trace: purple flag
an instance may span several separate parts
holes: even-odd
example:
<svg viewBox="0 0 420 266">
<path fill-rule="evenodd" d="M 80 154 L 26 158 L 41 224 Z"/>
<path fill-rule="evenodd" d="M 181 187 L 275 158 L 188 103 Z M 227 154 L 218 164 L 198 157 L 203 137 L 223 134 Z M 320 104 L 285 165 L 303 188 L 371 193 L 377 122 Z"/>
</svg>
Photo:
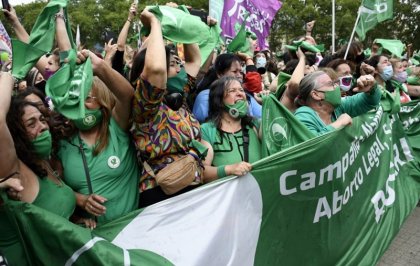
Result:
<svg viewBox="0 0 420 266">
<path fill-rule="evenodd" d="M 269 33 L 272 21 L 276 13 L 281 7 L 282 3 L 277 0 L 225 0 L 224 3 L 223 12 L 220 25 L 221 25 L 223 36 L 228 39 L 232 39 L 236 36 L 235 25 L 241 25 L 247 13 L 251 13 L 247 20 L 246 26 L 246 30 L 255 33 L 258 39 L 258 45 L 261 50 L 268 48 L 268 44 L 266 38 Z"/>
<path fill-rule="evenodd" d="M 1 43 L 0 46 L 0 50 L 2 50 L 7 51 L 10 55 L 11 53 L 11 41 L 9 36 L 1 21 L 0 22 L 0 39 Z"/>
</svg>

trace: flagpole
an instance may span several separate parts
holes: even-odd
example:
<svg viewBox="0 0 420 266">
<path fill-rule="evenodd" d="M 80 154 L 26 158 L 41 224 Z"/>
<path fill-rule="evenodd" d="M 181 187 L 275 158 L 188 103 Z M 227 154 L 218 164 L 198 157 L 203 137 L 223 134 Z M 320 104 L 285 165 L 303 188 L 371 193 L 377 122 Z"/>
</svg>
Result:
<svg viewBox="0 0 420 266">
<path fill-rule="evenodd" d="M 358 10 L 358 14 L 354 26 L 350 39 L 347 45 L 347 48 L 345 53 L 344 60 L 346 60 L 350 46 L 351 43 L 354 37 L 354 33 L 355 33 L 358 22 L 360 18 L 361 12 L 361 10 L 362 6 L 360 6 Z"/>
<path fill-rule="evenodd" d="M 332 53 L 335 53 L 335 0 L 332 0 Z"/>
</svg>

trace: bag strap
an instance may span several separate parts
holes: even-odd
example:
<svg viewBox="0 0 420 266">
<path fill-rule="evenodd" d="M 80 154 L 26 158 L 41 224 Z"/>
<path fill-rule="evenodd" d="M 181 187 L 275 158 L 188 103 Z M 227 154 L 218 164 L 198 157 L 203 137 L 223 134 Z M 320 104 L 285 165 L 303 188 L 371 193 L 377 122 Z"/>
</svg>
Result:
<svg viewBox="0 0 420 266">
<path fill-rule="evenodd" d="M 80 135 L 78 135 L 79 143 L 79 151 L 80 151 L 83 162 L 85 172 L 88 188 L 88 190 L 89 194 L 93 194 L 93 190 L 92 186 L 91 179 L 89 171 L 87 164 L 86 156 L 84 151 L 82 141 L 80 137 Z"/>
<path fill-rule="evenodd" d="M 245 162 L 249 162 L 249 134 L 248 129 L 245 124 L 244 126 L 243 124 L 242 128 L 243 134 L 243 142 L 244 160 Z"/>
</svg>

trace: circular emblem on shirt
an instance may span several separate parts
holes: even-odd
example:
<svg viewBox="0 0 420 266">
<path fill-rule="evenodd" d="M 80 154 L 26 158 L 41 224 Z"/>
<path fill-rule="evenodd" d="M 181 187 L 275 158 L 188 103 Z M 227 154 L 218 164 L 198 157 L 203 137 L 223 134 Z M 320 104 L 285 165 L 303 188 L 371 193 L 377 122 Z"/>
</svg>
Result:
<svg viewBox="0 0 420 266">
<path fill-rule="evenodd" d="M 88 126 L 92 125 L 96 122 L 96 118 L 95 116 L 90 114 L 91 115 L 87 115 L 83 120 L 84 125 Z"/>
<path fill-rule="evenodd" d="M 120 159 L 116 156 L 110 156 L 108 159 L 108 166 L 113 169 L 117 168 L 117 166 L 118 168 L 121 162 Z"/>
</svg>

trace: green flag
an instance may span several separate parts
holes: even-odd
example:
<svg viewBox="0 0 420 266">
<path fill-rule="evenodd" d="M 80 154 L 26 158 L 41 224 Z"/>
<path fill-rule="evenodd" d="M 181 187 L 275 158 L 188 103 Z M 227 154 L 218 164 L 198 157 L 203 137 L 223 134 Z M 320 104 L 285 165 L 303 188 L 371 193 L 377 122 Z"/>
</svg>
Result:
<svg viewBox="0 0 420 266">
<path fill-rule="evenodd" d="M 402 124 L 409 140 L 410 144 L 417 158 L 420 158 L 420 100 L 415 100 L 417 101 L 413 101 L 403 104 L 402 105 L 399 114 Z"/>
<path fill-rule="evenodd" d="M 292 113 L 278 101 L 275 95 L 271 94 L 263 99 L 262 120 L 262 156 L 265 157 L 273 154 L 315 137 L 300 121 L 298 121 Z"/>
<path fill-rule="evenodd" d="M 356 31 L 361 41 L 365 39 L 367 31 L 372 29 L 379 23 L 386 20 L 393 18 L 393 0 L 364 0 L 359 10 L 360 14 L 360 18 L 356 28 Z"/>
<path fill-rule="evenodd" d="M 380 44 L 381 45 L 383 49 L 388 50 L 391 54 L 401 58 L 404 50 L 405 46 L 400 40 L 396 40 L 380 39 L 375 39 L 374 43 Z"/>
<path fill-rule="evenodd" d="M 201 63 L 204 64 L 210 54 L 220 42 L 220 34 L 221 30 L 219 26 L 215 25 L 211 27 L 202 22 L 200 18 L 189 14 L 187 10 L 182 6 L 179 8 L 174 8 L 167 6 L 150 6 L 149 9 L 161 22 L 163 37 L 173 42 L 187 44 L 196 43 L 199 45 L 201 56 Z M 148 35 L 150 29 L 143 27 L 141 30 L 141 34 Z"/>
<path fill-rule="evenodd" d="M 247 18 L 248 18 L 250 14 L 248 13 L 247 13 L 242 24 L 241 25 L 236 35 L 228 45 L 227 47 L 227 51 L 231 53 L 241 52 L 253 57 L 253 53 L 250 49 L 251 45 L 249 38 L 252 34 L 251 33 L 246 31 L 245 27 L 247 22 Z"/>
<path fill-rule="evenodd" d="M 277 86 L 276 90 L 275 95 L 278 100 L 280 100 L 286 88 L 287 83 L 290 79 L 291 77 L 292 76 L 282 71 L 278 74 L 277 79 Z"/>
</svg>

